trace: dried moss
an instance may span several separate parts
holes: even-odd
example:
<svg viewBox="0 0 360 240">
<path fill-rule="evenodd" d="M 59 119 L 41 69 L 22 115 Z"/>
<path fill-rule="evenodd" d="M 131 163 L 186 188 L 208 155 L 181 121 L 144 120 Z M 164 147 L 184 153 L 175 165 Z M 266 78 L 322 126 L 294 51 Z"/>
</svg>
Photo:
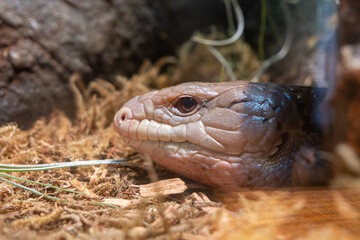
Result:
<svg viewBox="0 0 360 240">
<path fill-rule="evenodd" d="M 59 203 L 47 200 L 5 183 L 0 183 L 0 239 L 130 239 L 236 239 L 240 238 L 249 239 L 301 238 L 312 239 L 316 236 L 331 239 L 358 237 L 359 231 L 355 231 L 332 222 L 311 226 L 306 225 L 309 219 L 305 217 L 299 221 L 299 217 L 312 203 L 308 192 L 297 194 L 284 191 L 227 194 L 196 188 L 181 194 L 165 197 L 145 198 L 140 195 L 136 185 L 149 182 L 147 172 L 141 160 L 133 160 L 140 165 L 69 168 L 27 173 L 13 173 L 13 175 L 54 185 L 67 189 L 75 189 L 70 183 L 74 178 L 100 198 L 117 198 L 135 200 L 133 204 L 117 209 L 94 205 L 88 197 L 71 193 L 66 193 L 27 183 L 23 184 L 53 196 L 66 199 L 66 203 Z M 70 78 L 70 85 L 76 96 L 77 109 L 77 118 L 71 122 L 62 112 L 56 111 L 49 117 L 37 121 L 29 131 L 19 130 L 15 124 L 10 124 L 0 128 L 0 154 L 2 163 L 15 164 L 35 164 L 109 158 L 121 158 L 133 155 L 134 151 L 123 143 L 113 129 L 111 123 L 115 112 L 131 97 L 146 92 L 152 87 L 160 87 L 168 85 L 190 74 L 192 68 L 175 63 L 173 58 L 163 58 L 153 67 L 149 62 L 145 62 L 139 73 L 130 79 L 119 77 L 111 84 L 101 79 L 97 79 L 85 88 L 80 76 L 75 74 Z M 332 211 L 357 225 L 360 220 L 360 212 L 353 206 L 340 204 L 345 200 L 330 194 L 335 204 Z M 170 63 L 177 67 L 177 71 L 161 73 L 161 67 Z M 159 179 L 163 179 L 174 175 L 156 166 Z M 301 224 L 307 227 L 297 229 Z M 326 221 L 326 211 L 322 220 Z M 319 196 L 326 196 L 322 191 Z"/>
</svg>

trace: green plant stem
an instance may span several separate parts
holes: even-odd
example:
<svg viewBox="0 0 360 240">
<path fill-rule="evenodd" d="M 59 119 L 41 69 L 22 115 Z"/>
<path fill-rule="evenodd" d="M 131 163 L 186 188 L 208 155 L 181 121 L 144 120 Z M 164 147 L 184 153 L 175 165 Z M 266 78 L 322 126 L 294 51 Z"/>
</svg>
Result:
<svg viewBox="0 0 360 240">
<path fill-rule="evenodd" d="M 52 200 L 60 202 L 65 202 L 67 200 L 49 196 L 40 192 L 36 190 L 22 185 L 6 179 L 7 178 L 13 179 L 43 186 L 63 191 L 84 195 L 84 193 L 76 191 L 60 188 L 52 185 L 30 180 L 25 179 L 16 177 L 2 172 L 21 172 L 38 171 L 69 167 L 85 166 L 96 165 L 119 164 L 123 164 L 138 157 L 127 159 L 111 159 L 95 160 L 81 161 L 61 163 L 44 164 L 30 165 L 18 165 L 4 164 L 0 164 L 0 181 L 3 181 L 35 194 L 42 197 Z M 105 206 L 113 208 L 119 208 L 114 205 L 101 202 L 91 202 L 95 205 Z"/>
<path fill-rule="evenodd" d="M 52 197 L 37 191 L 31 188 L 26 187 L 20 184 L 18 184 L 14 182 L 1 177 L 0 176 L 0 180 L 8 183 L 18 187 L 25 190 L 30 191 L 30 192 L 42 197 L 44 197 L 48 199 L 61 202 L 65 202 L 66 200 L 54 197 Z"/>
<path fill-rule="evenodd" d="M 93 165 L 114 164 L 118 164 L 124 162 L 125 162 L 136 159 L 138 157 L 133 157 L 135 158 L 125 159 L 108 159 L 96 160 L 76 161 L 72 162 L 56 163 L 46 164 L 26 165 L 22 165 L 4 164 L 0 164 L 0 168 L 6 169 L 5 168 L 17 169 L 17 168 L 21 169 L 25 169 L 29 168 L 30 169 L 35 168 L 33 169 L 42 168 L 53 169 L 49 167 L 53 167 L 56 168 L 73 167 L 80 166 Z"/>
<path fill-rule="evenodd" d="M 43 186 L 59 190 L 74 193 L 84 195 L 84 193 L 76 191 L 65 189 L 48 184 L 43 183 L 26 179 L 21 178 L 13 176 L 8 174 L 2 173 L 0 173 L 0 177 L 1 176 L 13 179 L 20 181 L 26 182 Z"/>
<path fill-rule="evenodd" d="M 60 190 L 83 195 L 85 194 L 81 192 L 64 189 L 51 185 L 38 182 L 25 179 L 12 176 L 7 174 L 1 173 L 0 172 L 0 176 L 4 176 L 0 177 L 0 180 L 8 183 L 25 190 L 30 191 L 30 192 L 42 197 L 55 201 L 62 202 L 66 202 L 66 200 L 46 195 L 36 190 L 22 185 L 6 179 L 4 177 L 6 177 L 14 179 L 21 181 L 27 182 L 44 186 Z M 90 202 L 95 205 L 105 206 L 113 208 L 119 208 L 116 206 L 111 204 L 100 202 L 99 202 L 93 201 L 95 202 Z"/>
</svg>

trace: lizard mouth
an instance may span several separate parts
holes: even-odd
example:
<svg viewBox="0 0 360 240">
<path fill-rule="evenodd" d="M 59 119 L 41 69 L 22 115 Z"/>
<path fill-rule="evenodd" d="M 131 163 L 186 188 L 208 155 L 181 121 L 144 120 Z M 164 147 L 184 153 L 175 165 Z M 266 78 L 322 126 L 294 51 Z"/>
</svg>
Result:
<svg viewBox="0 0 360 240">
<path fill-rule="evenodd" d="M 187 133 L 185 125 L 170 126 L 170 125 L 158 122 L 154 120 L 142 119 L 143 120 L 132 119 L 132 114 L 131 109 L 124 107 L 119 110 L 114 119 L 114 127 L 124 141 L 141 153 L 154 159 L 158 156 L 171 156 L 178 155 L 182 157 L 190 157 L 199 154 L 206 157 L 211 160 L 212 163 L 222 160 L 230 162 L 239 162 L 241 159 L 236 155 L 226 153 L 222 153 L 217 151 L 192 142 L 187 139 Z"/>
<path fill-rule="evenodd" d="M 140 120 L 132 118 L 132 110 L 126 107 L 124 107 L 119 110 L 114 119 L 114 125 L 115 129 L 122 137 L 127 143 L 134 142 L 138 143 L 133 146 L 139 145 L 139 142 L 170 142 L 179 143 L 186 142 L 186 129 L 185 125 L 180 125 L 173 127 L 167 124 L 161 123 L 156 122 L 158 121 L 145 119 Z"/>
<path fill-rule="evenodd" d="M 211 150 L 203 151 L 203 147 L 200 146 L 187 141 L 186 136 L 186 129 L 182 126 L 173 127 L 169 125 L 150 120 L 144 119 L 142 120 L 132 119 L 132 114 L 130 108 L 124 107 L 119 110 L 114 119 L 114 127 L 124 141 L 130 145 L 139 152 L 145 156 L 155 159 L 162 157 L 173 157 L 177 156 L 179 159 L 192 157 L 197 154 L 206 155 L 209 159 L 211 156 Z M 214 157 L 212 162 L 214 163 L 215 159 Z M 215 160 L 219 162 L 219 159 Z"/>
<path fill-rule="evenodd" d="M 150 159 L 161 166 L 180 175 L 209 186 L 225 189 L 233 189 L 238 186 L 236 177 L 240 173 L 234 166 L 234 165 L 224 160 L 227 156 L 217 157 L 208 150 L 204 149 L 200 146 L 187 141 L 182 142 L 178 142 L 155 140 L 140 140 L 137 138 L 131 138 L 136 135 L 130 130 L 130 127 L 124 129 L 127 124 L 118 126 L 115 120 L 114 124 L 116 130 L 128 144 L 145 157 Z M 130 125 L 133 120 L 130 120 L 129 126 Z"/>
<path fill-rule="evenodd" d="M 240 182 L 247 182 L 249 186 L 258 184 L 257 176 L 261 176 L 264 168 L 262 160 L 230 154 L 205 147 L 187 140 L 186 135 L 185 128 L 179 125 L 174 127 L 163 123 L 159 123 L 154 120 L 143 119 L 143 120 L 134 119 L 131 109 L 124 107 L 119 110 L 114 119 L 114 127 L 124 141 L 145 157 L 149 158 L 156 163 L 172 171 L 196 181 L 203 183 L 210 186 L 231 189 L 238 187 Z M 254 183 L 249 182 L 249 176 L 252 176 Z"/>
<path fill-rule="evenodd" d="M 224 131 L 220 131 L 225 137 L 218 137 L 220 130 L 215 129 L 216 131 L 203 125 L 201 121 L 197 121 L 195 127 L 191 128 L 186 124 L 178 124 L 173 126 L 166 123 L 160 123 L 155 120 L 143 119 L 137 119 L 134 117 L 131 109 L 127 107 L 123 107 L 116 113 L 114 120 L 114 125 L 115 129 L 123 139 L 127 143 L 134 147 L 138 151 L 145 155 L 150 155 L 155 156 L 155 154 L 150 154 L 151 149 L 150 149 L 144 145 L 154 146 L 155 143 L 159 142 L 158 148 L 168 148 L 174 149 L 170 146 L 177 146 L 181 143 L 187 143 L 191 148 L 187 149 L 190 153 L 197 152 L 210 157 L 214 156 L 218 159 L 224 160 L 232 163 L 234 162 L 245 161 L 252 156 L 252 158 L 261 158 L 261 156 L 256 156 L 257 149 L 252 149 L 252 144 L 246 150 L 246 142 L 243 151 L 239 145 L 235 150 L 227 148 L 223 145 L 223 142 L 235 140 L 243 141 L 240 133 Z M 264 157 L 270 156 L 276 153 L 283 141 L 280 135 L 271 146 L 265 153 L 261 153 L 263 158 Z M 234 133 L 238 135 L 234 140 Z M 233 140 L 227 140 L 227 136 Z M 197 131 L 201 128 L 205 129 L 199 131 Z M 218 135 L 214 137 L 214 133 Z M 148 145 L 144 143 L 149 142 Z"/>
</svg>

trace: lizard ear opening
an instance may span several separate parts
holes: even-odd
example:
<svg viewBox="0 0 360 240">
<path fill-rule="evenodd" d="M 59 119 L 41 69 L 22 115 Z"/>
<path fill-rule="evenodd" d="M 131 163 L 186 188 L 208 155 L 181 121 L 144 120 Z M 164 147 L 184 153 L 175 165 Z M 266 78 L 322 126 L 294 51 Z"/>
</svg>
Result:
<svg viewBox="0 0 360 240">
<path fill-rule="evenodd" d="M 181 116 L 188 116 L 194 114 L 199 109 L 200 105 L 198 100 L 197 99 L 197 98 L 187 95 L 182 95 L 174 100 L 174 102 L 170 105 L 170 109 L 169 110 L 174 114 Z"/>
</svg>

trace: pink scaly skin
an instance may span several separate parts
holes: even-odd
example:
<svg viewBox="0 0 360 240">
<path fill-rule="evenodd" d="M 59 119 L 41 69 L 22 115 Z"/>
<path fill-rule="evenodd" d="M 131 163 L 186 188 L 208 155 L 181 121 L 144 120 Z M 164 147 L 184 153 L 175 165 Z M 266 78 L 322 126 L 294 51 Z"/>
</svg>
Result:
<svg viewBox="0 0 360 240">
<path fill-rule="evenodd" d="M 195 181 L 214 187 L 230 190 L 242 187 L 274 187 L 295 185 L 301 182 L 311 183 L 313 179 L 301 179 L 311 175 L 302 176 L 300 171 L 296 167 L 295 158 L 302 154 L 296 154 L 304 144 L 309 145 L 314 143 L 319 133 L 313 120 L 314 105 L 319 102 L 325 92 L 319 90 L 315 95 L 315 88 L 287 86 L 268 83 L 252 83 L 240 81 L 221 83 L 187 83 L 147 93 L 129 100 L 116 114 L 114 120 L 114 127 L 124 141 L 145 157 L 170 170 Z M 296 179 L 292 177 L 295 168 L 297 174 Z"/>
</svg>

